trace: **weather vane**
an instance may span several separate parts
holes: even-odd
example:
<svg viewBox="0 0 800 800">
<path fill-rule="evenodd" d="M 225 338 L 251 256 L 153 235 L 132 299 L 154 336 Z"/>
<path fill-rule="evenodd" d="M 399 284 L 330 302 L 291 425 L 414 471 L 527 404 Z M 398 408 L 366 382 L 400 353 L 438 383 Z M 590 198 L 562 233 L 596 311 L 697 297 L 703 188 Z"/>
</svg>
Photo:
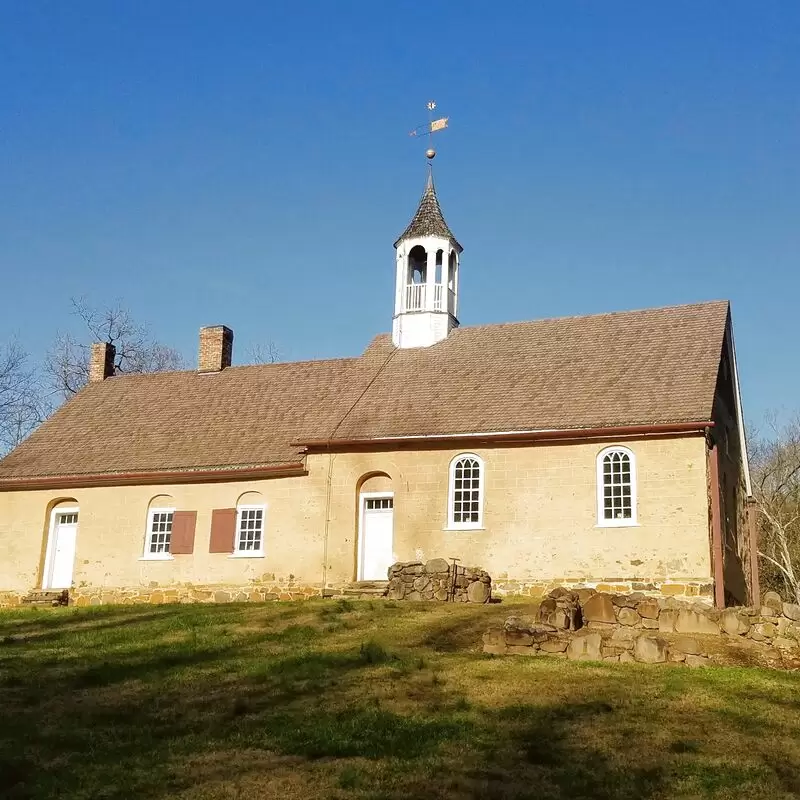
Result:
<svg viewBox="0 0 800 800">
<path fill-rule="evenodd" d="M 410 136 L 414 137 L 425 136 L 431 137 L 435 133 L 448 127 L 449 117 L 443 117 L 433 120 L 433 113 L 436 108 L 436 103 L 430 100 L 427 105 L 429 116 L 429 122 L 419 126 L 410 132 Z M 429 167 L 436 154 L 435 149 L 430 145 L 426 151 L 426 156 L 428 160 Z"/>
</svg>

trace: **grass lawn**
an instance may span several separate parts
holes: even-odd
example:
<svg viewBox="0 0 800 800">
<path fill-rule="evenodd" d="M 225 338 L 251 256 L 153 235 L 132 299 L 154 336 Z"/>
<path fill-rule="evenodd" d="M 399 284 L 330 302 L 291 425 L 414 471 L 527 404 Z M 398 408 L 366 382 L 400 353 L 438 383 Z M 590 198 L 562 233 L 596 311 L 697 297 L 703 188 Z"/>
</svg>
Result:
<svg viewBox="0 0 800 800">
<path fill-rule="evenodd" d="M 322 600 L 254 605 L 193 605 L 9 611 L 0 613 L 0 798 L 405 798 L 787 798 L 800 796 L 800 674 L 741 668 L 690 669 L 682 667 L 576 663 L 545 657 L 490 657 L 479 652 L 480 635 L 490 624 L 525 608 L 511 603 L 478 607 L 384 602 Z"/>
</svg>

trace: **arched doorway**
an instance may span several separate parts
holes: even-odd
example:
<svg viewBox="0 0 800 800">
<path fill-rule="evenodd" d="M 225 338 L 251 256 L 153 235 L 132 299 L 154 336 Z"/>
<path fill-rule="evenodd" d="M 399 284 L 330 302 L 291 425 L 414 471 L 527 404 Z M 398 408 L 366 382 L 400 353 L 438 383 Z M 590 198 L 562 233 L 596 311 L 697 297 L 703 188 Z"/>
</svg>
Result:
<svg viewBox="0 0 800 800">
<path fill-rule="evenodd" d="M 76 501 L 67 499 L 58 502 L 51 508 L 48 532 L 48 540 L 46 549 L 42 580 L 42 589 L 47 591 L 72 588 L 78 526 L 79 509 Z"/>
<path fill-rule="evenodd" d="M 384 473 L 372 473 L 361 480 L 358 491 L 358 531 L 357 580 L 363 581 L 388 580 L 388 567 L 394 562 L 393 541 L 394 497 L 391 478 Z"/>
</svg>

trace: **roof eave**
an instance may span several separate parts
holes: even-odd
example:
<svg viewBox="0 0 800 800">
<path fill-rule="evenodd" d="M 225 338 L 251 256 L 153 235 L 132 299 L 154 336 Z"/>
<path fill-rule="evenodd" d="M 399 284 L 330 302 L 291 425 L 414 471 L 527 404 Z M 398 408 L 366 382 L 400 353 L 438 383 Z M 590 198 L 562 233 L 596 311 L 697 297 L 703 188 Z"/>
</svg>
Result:
<svg viewBox="0 0 800 800">
<path fill-rule="evenodd" d="M 428 238 L 430 236 L 437 236 L 437 238 L 447 239 L 450 243 L 457 251 L 459 254 L 463 253 L 463 247 L 452 234 L 439 236 L 434 234 L 420 235 L 405 233 L 395 241 L 394 248 L 397 249 L 403 241 Z"/>
<path fill-rule="evenodd" d="M 294 442 L 293 446 L 301 448 L 306 452 L 400 446 L 412 444 L 422 447 L 446 444 L 455 445 L 463 443 L 526 444 L 549 441 L 573 441 L 650 436 L 682 436 L 703 434 L 715 425 L 711 419 L 699 421 L 570 429 L 558 429 L 519 431 L 462 433 L 443 435 L 418 435 L 389 437 L 338 439 L 322 439 Z"/>
<path fill-rule="evenodd" d="M 23 476 L 16 478 L 0 478 L 0 492 L 42 489 L 66 489 L 108 486 L 207 483 L 286 477 L 294 477 L 308 475 L 304 462 L 290 463 L 264 466 L 217 469 L 191 469 L 164 471 L 147 471 L 45 476 Z"/>
</svg>

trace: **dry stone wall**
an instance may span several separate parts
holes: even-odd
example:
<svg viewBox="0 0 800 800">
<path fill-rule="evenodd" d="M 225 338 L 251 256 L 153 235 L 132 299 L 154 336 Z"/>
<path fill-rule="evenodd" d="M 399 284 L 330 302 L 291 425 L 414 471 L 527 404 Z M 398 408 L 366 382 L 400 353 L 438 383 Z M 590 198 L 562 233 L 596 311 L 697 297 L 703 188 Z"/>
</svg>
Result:
<svg viewBox="0 0 800 800">
<path fill-rule="evenodd" d="M 510 617 L 501 628 L 492 628 L 483 635 L 484 653 L 529 655 L 550 654 L 577 660 L 654 663 L 673 662 L 695 667 L 718 663 L 758 664 L 788 667 L 800 666 L 800 605 L 784 603 L 776 593 L 768 591 L 759 607 L 736 607 L 720 610 L 701 602 L 689 603 L 672 598 L 648 597 L 642 594 L 614 595 L 584 589 L 572 591 L 559 587 L 542 601 L 536 618 Z"/>
<path fill-rule="evenodd" d="M 388 573 L 389 584 L 385 594 L 388 599 L 399 600 L 420 600 L 487 603 L 491 600 L 492 580 L 488 573 L 479 568 L 469 568 L 451 564 L 442 557 L 425 562 L 399 562 L 391 566 Z"/>
<path fill-rule="evenodd" d="M 619 578 L 603 578 L 592 581 L 581 579 L 559 578 L 537 581 L 514 580 L 501 576 L 493 579 L 493 591 L 500 596 L 527 596 L 537 598 L 543 597 L 556 588 L 564 588 L 572 590 L 591 588 L 598 592 L 616 594 L 639 592 L 649 596 L 672 596 L 713 600 L 713 586 L 708 579 L 695 579 L 689 578 L 665 580 L 638 578 L 629 579 Z"/>
</svg>

